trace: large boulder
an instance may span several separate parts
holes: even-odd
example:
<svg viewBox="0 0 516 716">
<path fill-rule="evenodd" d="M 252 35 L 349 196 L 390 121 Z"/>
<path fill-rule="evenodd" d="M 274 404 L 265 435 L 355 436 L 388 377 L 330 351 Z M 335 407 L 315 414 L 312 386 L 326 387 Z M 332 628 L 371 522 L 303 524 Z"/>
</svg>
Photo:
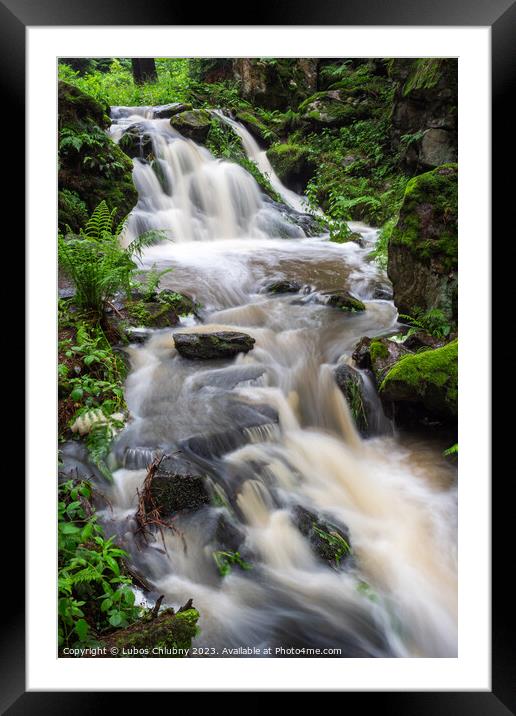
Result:
<svg viewBox="0 0 516 716">
<path fill-rule="evenodd" d="M 256 340 L 247 334 L 239 332 L 223 331 L 209 333 L 174 333 L 174 341 L 176 349 L 182 357 L 194 360 L 223 359 L 232 358 L 239 353 L 246 353 L 253 349 Z"/>
<path fill-rule="evenodd" d="M 407 407 L 414 409 L 404 413 L 410 415 L 422 409 L 425 414 L 439 420 L 455 421 L 457 416 L 458 400 L 458 341 L 456 340 L 439 348 L 431 349 L 405 356 L 389 369 L 380 385 L 379 392 L 383 402 L 393 404 L 399 408 L 398 413 Z"/>
<path fill-rule="evenodd" d="M 287 58 L 237 58 L 232 61 L 232 75 L 239 83 L 241 96 L 255 105 L 284 111 L 291 107 L 296 107 L 308 94 L 315 92 L 317 81 L 317 66 L 318 60 L 306 58 L 299 59 Z"/>
<path fill-rule="evenodd" d="M 184 136 L 202 144 L 206 141 L 209 132 L 211 127 L 211 116 L 208 111 L 200 108 L 181 112 L 172 116 L 170 120 L 170 125 Z"/>
<path fill-rule="evenodd" d="M 397 224 L 394 228 L 388 245 L 388 274 L 393 286 L 394 301 L 400 313 L 412 315 L 420 310 L 440 309 L 453 324 L 457 319 L 457 292 L 458 288 L 457 267 L 458 234 L 457 229 L 457 164 L 446 164 L 436 169 L 412 178 L 407 185 Z"/>
<path fill-rule="evenodd" d="M 267 150 L 267 156 L 280 180 L 289 188 L 294 191 L 301 194 L 305 189 L 308 183 L 315 173 L 317 167 L 315 162 L 311 156 L 309 149 L 302 145 L 285 143 L 283 144 L 275 144 Z"/>
<path fill-rule="evenodd" d="M 133 163 L 105 131 L 110 124 L 109 107 L 100 103 L 74 86 L 60 80 L 58 90 L 59 140 L 59 182 L 58 227 L 65 232 L 67 224 L 74 233 L 84 226 L 85 219 L 104 199 L 110 209 L 116 209 L 116 221 L 122 220 L 135 205 L 138 197 L 132 178 Z"/>
</svg>

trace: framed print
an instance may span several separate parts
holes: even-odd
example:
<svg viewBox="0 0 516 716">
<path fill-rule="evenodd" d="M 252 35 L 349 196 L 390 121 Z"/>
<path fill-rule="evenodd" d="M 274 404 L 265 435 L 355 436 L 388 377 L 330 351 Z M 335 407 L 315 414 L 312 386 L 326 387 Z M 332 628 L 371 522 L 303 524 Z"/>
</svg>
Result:
<svg viewBox="0 0 516 716">
<path fill-rule="evenodd" d="M 10 613 L 3 663 L 5 712 L 89 710 L 99 691 L 340 691 L 353 698 L 392 702 L 395 713 L 506 713 L 515 706 L 510 639 L 511 612 L 501 556 L 508 537 L 503 483 L 491 487 L 490 450 L 491 218 L 505 216 L 499 193 L 490 193 L 491 168 L 506 162 L 511 146 L 491 153 L 490 136 L 511 136 L 503 103 L 512 83 L 511 32 L 515 10 L 510 3 L 418 7 L 403 3 L 388 13 L 371 6 L 298 8 L 292 25 L 284 8 L 269 12 L 266 25 L 192 24 L 158 2 L 125 10 L 121 26 L 117 4 L 3 1 L 1 5 L 6 106 L 26 117 L 26 197 L 28 342 L 26 525 L 26 606 L 18 598 Z M 11 183 L 12 204 L 21 203 L 21 182 Z M 18 548 L 12 576 L 22 571 Z"/>
</svg>

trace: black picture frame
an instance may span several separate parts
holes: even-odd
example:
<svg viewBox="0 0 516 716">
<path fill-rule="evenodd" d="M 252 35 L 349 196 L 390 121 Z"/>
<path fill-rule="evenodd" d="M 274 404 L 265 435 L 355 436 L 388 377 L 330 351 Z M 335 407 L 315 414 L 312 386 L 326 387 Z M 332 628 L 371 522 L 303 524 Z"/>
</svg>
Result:
<svg viewBox="0 0 516 716">
<path fill-rule="evenodd" d="M 515 72 L 514 31 L 516 27 L 516 3 L 511 0 L 398 0 L 395 4 L 374 0 L 316 0 L 286 0 L 280 4 L 267 4 L 254 19 L 254 25 L 277 25 L 488 26 L 492 29 L 492 65 L 493 139 L 492 170 L 495 181 L 492 196 L 493 236 L 503 235 L 507 207 L 513 206 L 513 185 L 503 179 L 504 168 L 513 165 L 514 150 L 511 135 L 513 114 L 508 111 Z M 516 712 L 516 645 L 514 641 L 514 596 L 507 580 L 507 546 L 512 542 L 511 502 L 508 497 L 510 472 L 493 484 L 492 495 L 493 516 L 492 523 L 492 692 L 346 692 L 339 695 L 348 709 L 352 699 L 359 698 L 361 706 L 376 712 L 415 716 L 433 715 L 503 716 Z M 11 154 L 14 140 L 8 138 L 12 117 L 24 117 L 25 93 L 25 31 L 27 26 L 131 25 L 192 25 L 199 16 L 199 9 L 178 6 L 165 0 L 148 0 L 140 4 L 117 0 L 0 0 L 0 74 L 6 122 L 4 128 L 4 150 Z M 1 633 L 0 660 L 1 677 L 0 710 L 13 716 L 35 713 L 87 713 L 112 701 L 109 693 L 87 692 L 25 692 L 25 633 L 23 545 L 23 534 L 17 526 L 16 533 L 6 532 L 3 572 L 11 597 L 2 610 L 6 622 Z M 24 149 L 18 145 L 16 151 L 17 181 L 10 178 L 6 200 L 9 215 L 18 217 L 16 228 L 20 266 L 24 260 L 21 236 L 24 212 L 23 185 Z M 202 7 L 203 26 L 247 24 L 240 21 L 241 8 L 224 2 L 223 7 Z M 17 515 L 25 501 L 19 452 L 5 471 L 5 476 L 15 475 L 9 482 L 9 505 L 18 505 Z M 502 283 L 497 282 L 492 291 L 493 306 L 498 301 Z M 132 693 L 133 709 L 144 696 Z M 503 437 L 499 436 L 494 445 L 502 446 Z"/>
</svg>

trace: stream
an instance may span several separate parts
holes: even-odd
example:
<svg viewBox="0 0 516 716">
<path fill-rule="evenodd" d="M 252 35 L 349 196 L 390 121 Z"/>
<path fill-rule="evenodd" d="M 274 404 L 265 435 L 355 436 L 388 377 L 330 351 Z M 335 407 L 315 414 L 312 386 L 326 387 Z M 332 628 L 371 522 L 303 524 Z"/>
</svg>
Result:
<svg viewBox="0 0 516 716">
<path fill-rule="evenodd" d="M 147 229 L 162 229 L 170 239 L 149 247 L 141 254 L 144 268 L 173 269 L 163 276 L 160 287 L 191 295 L 202 307 L 200 317 L 186 316 L 176 327 L 150 331 L 146 342 L 129 346 L 131 367 L 124 391 L 131 418 L 114 445 L 118 466 L 110 499 L 113 508 L 101 514 L 107 528 L 121 537 L 135 565 L 169 606 L 178 607 L 191 598 L 200 613 L 197 647 L 206 648 L 205 656 L 245 655 L 248 648 L 272 649 L 271 656 L 312 655 L 351 657 L 454 657 L 457 652 L 457 472 L 442 456 L 443 447 L 431 433 L 421 436 L 399 434 L 385 415 L 368 376 L 363 377 L 375 418 L 371 437 L 361 437 L 333 374 L 337 363 L 351 363 L 352 348 L 361 337 L 394 333 L 398 314 L 392 301 L 375 297 L 390 286 L 386 275 L 369 257 L 379 231 L 359 223 L 350 224 L 362 243 L 335 244 L 325 236 L 307 236 L 295 214 L 306 210 L 304 199 L 284 187 L 246 127 L 219 113 L 240 137 L 244 148 L 283 199 L 283 207 L 265 197 L 250 174 L 237 164 L 215 159 L 207 149 L 178 134 L 166 119 L 153 119 L 153 108 L 112 108 L 112 136 L 117 140 L 129 125 L 140 122 L 152 139 L 154 164 L 135 159 L 133 176 L 140 200 L 130 216 L 125 237 L 128 242 Z M 143 549 L 134 539 L 134 514 L 148 463 L 158 454 L 174 455 L 179 450 L 208 472 L 218 504 L 177 515 L 172 529 Z M 174 346 L 174 332 L 240 330 L 256 339 L 254 349 L 231 360 L 190 361 L 178 355 Z M 319 560 L 296 525 L 295 514 L 300 507 L 349 530 L 352 558 L 338 568 Z M 214 561 L 221 517 L 243 536 L 239 550 L 252 569 L 234 568 L 222 578 Z M 321 291 L 348 289 L 366 304 L 366 312 L 348 315 L 323 303 Z M 283 279 L 301 284 L 299 293 L 270 294 L 266 285 Z"/>
</svg>

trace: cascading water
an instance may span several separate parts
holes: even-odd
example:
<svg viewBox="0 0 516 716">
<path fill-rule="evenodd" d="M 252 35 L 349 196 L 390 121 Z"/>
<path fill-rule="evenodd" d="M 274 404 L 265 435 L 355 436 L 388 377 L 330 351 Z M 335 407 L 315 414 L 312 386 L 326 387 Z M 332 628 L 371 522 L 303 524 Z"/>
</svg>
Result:
<svg viewBox="0 0 516 716">
<path fill-rule="evenodd" d="M 152 119 L 152 108 L 114 108 L 114 137 L 137 120 L 152 137 L 154 160 L 159 162 L 161 180 L 152 164 L 135 159 L 134 177 L 140 199 L 129 220 L 129 237 L 149 228 L 165 230 L 172 239 L 146 249 L 143 264 L 174 270 L 163 277 L 162 286 L 191 294 L 203 307 L 203 324 L 191 317 L 174 329 L 154 330 L 144 344 L 130 347 L 131 369 L 125 390 L 132 419 L 117 441 L 115 450 L 119 465 L 111 498 L 114 511 L 103 516 L 131 552 L 135 564 L 169 605 L 177 606 L 192 597 L 200 613 L 201 634 L 195 642 L 223 656 L 240 647 L 280 648 L 325 649 L 330 656 L 455 656 L 457 647 L 456 581 L 456 475 L 433 443 L 400 437 L 385 429 L 386 419 L 368 377 L 364 376 L 366 398 L 378 414 L 376 435 L 364 441 L 357 432 L 347 404 L 334 380 L 336 362 L 348 360 L 357 338 L 387 333 L 396 327 L 397 312 L 391 300 L 374 298 L 377 288 L 388 283 L 384 274 L 366 258 L 378 232 L 360 224 L 351 227 L 362 236 L 362 243 L 333 244 L 324 237 L 306 238 L 298 227 L 284 239 L 284 219 L 264 198 L 251 176 L 237 165 L 215 160 L 208 151 L 174 132 L 166 120 Z M 148 462 L 157 454 L 174 455 L 178 450 L 204 468 L 220 504 L 179 514 L 165 536 L 140 552 L 134 541 L 134 512 Z M 229 361 L 188 361 L 177 354 L 172 336 L 175 331 L 243 330 L 256 340 L 254 350 Z M 341 569 L 318 560 L 298 525 L 299 509 L 349 529 L 352 557 Z M 253 568 L 220 578 L 212 555 L 220 547 L 220 519 L 240 533 L 239 551 Z M 345 288 L 354 292 L 367 304 L 365 313 L 346 315 L 318 300 L 321 291 Z M 263 165 L 243 126 L 227 118 L 239 135 L 250 157 L 255 159 L 287 202 L 291 193 Z M 287 279 L 305 287 L 299 294 L 271 295 L 263 290 L 268 282 Z M 303 199 L 299 197 L 290 206 L 304 210 Z"/>
</svg>

